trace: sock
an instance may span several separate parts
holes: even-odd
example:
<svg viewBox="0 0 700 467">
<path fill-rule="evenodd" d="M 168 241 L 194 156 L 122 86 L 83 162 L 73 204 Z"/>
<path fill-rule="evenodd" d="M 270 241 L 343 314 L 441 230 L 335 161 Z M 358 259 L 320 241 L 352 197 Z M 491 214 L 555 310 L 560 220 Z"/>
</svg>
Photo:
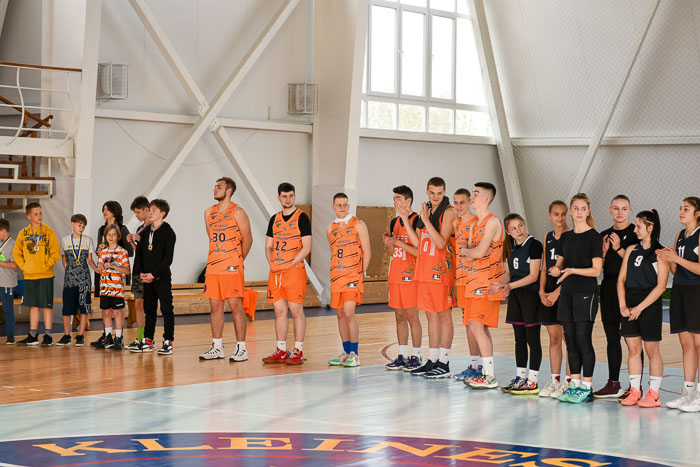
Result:
<svg viewBox="0 0 700 467">
<path fill-rule="evenodd" d="M 662 381 L 662 377 L 658 376 L 650 376 L 650 378 L 649 385 L 651 390 L 653 390 L 658 393 L 660 389 L 660 386 Z"/>
<path fill-rule="evenodd" d="M 52 334 L 52 330 L 50 329 L 45 329 L 45 335 L 51 336 Z"/>
<path fill-rule="evenodd" d="M 630 383 L 630 387 L 635 388 L 639 390 L 641 390 L 641 374 L 637 374 L 633 375 L 631 374 L 629 375 Z"/>
<path fill-rule="evenodd" d="M 39 336 L 38 335 L 38 330 L 30 330 L 29 332 L 30 336 L 35 337 Z"/>
<path fill-rule="evenodd" d="M 297 350 L 303 351 L 303 342 L 296 341 L 295 344 L 295 349 L 299 349 Z"/>
<path fill-rule="evenodd" d="M 700 381 L 697 386 L 697 392 L 700 393 Z"/>
<path fill-rule="evenodd" d="M 421 354 L 421 348 L 419 347 L 413 347 L 413 356 L 420 358 Z"/>
<path fill-rule="evenodd" d="M 215 339 L 217 338 L 213 338 L 213 344 L 216 349 L 222 349 L 223 347 L 223 339 L 221 338 Z"/>
<path fill-rule="evenodd" d="M 470 363 L 472 367 L 472 368 L 476 369 L 483 364 L 480 356 L 470 356 Z"/>
<path fill-rule="evenodd" d="M 439 348 L 439 358 L 438 360 L 442 363 L 446 364 L 449 363 L 449 357 L 450 349 L 443 348 Z"/>
<path fill-rule="evenodd" d="M 140 342 L 141 341 L 144 339 L 144 329 L 143 327 L 139 327 L 138 329 L 137 327 L 137 338 Z"/>
<path fill-rule="evenodd" d="M 483 363 L 483 367 L 489 375 L 495 376 L 495 375 L 494 359 L 492 355 L 491 357 L 483 357 L 482 359 Z"/>
<path fill-rule="evenodd" d="M 436 362 L 437 362 L 439 357 L 439 353 L 440 349 L 438 348 L 430 348 L 429 351 L 429 360 L 435 363 Z"/>
<path fill-rule="evenodd" d="M 528 380 L 531 382 L 537 383 L 538 381 L 538 373 L 540 372 L 533 370 L 529 370 L 528 376 Z"/>
<path fill-rule="evenodd" d="M 105 327 L 105 331 L 104 329 L 105 335 L 111 335 L 112 333 L 113 328 L 111 327 Z"/>
<path fill-rule="evenodd" d="M 683 386 L 686 391 L 691 392 L 693 391 L 694 383 L 694 381 L 689 381 L 691 382 L 685 381 L 684 380 Z"/>
<path fill-rule="evenodd" d="M 343 347 L 343 351 L 347 354 L 351 353 L 350 352 L 350 341 L 343 341 L 342 345 Z"/>
<path fill-rule="evenodd" d="M 553 381 L 560 382 L 560 376 L 558 375 L 551 375 L 552 382 Z"/>
<path fill-rule="evenodd" d="M 121 329 L 116 329 L 115 332 L 116 337 L 122 337 L 122 334 L 123 330 Z"/>
<path fill-rule="evenodd" d="M 581 381 L 581 386 L 582 386 L 586 389 L 590 390 L 593 385 L 593 384 L 592 380 L 591 382 Z"/>
<path fill-rule="evenodd" d="M 399 355 L 403 356 L 404 357 L 408 357 L 408 345 L 399 345 Z"/>
<path fill-rule="evenodd" d="M 283 351 L 286 351 L 286 341 L 277 341 L 277 348 Z"/>
<path fill-rule="evenodd" d="M 570 382 L 573 383 L 574 387 L 578 388 L 581 384 L 581 380 L 571 379 Z"/>
<path fill-rule="evenodd" d="M 246 342 L 244 341 L 238 341 L 237 344 L 237 348 L 241 350 L 242 351 L 246 351 Z"/>
<path fill-rule="evenodd" d="M 354 352 L 356 354 L 354 355 L 359 355 L 359 342 L 350 342 L 349 344 L 350 352 Z"/>
<path fill-rule="evenodd" d="M 527 369 L 523 368 L 516 368 L 516 376 L 520 378 L 525 378 L 527 374 Z"/>
<path fill-rule="evenodd" d="M 571 377 L 569 376 L 564 377 L 566 378 L 566 382 L 569 383 L 571 382 Z"/>
</svg>

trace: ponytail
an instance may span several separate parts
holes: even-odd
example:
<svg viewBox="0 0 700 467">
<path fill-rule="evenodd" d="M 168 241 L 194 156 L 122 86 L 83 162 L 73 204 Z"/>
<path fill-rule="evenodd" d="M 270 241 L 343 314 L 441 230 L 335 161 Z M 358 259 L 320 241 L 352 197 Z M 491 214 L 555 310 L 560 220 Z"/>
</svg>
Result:
<svg viewBox="0 0 700 467">
<path fill-rule="evenodd" d="M 595 223 L 592 214 L 590 205 L 590 201 L 588 197 L 585 193 L 578 193 L 571 198 L 570 203 L 570 208 L 574 201 L 581 200 L 585 201 L 588 207 L 589 213 L 586 219 L 586 222 L 591 228 L 596 229 Z"/>
<path fill-rule="evenodd" d="M 508 224 L 512 221 L 519 220 L 525 223 L 525 221 L 522 216 L 516 213 L 511 213 L 506 216 L 503 223 L 505 231 L 505 237 L 503 245 L 503 260 L 506 261 L 512 256 L 513 247 L 515 242 L 514 238 L 508 233 Z"/>
<path fill-rule="evenodd" d="M 658 249 L 662 248 L 660 241 L 660 218 L 657 209 L 652 209 L 648 211 L 642 211 L 635 216 L 642 221 L 646 225 L 652 227 L 651 236 L 651 245 L 653 249 Z"/>
</svg>

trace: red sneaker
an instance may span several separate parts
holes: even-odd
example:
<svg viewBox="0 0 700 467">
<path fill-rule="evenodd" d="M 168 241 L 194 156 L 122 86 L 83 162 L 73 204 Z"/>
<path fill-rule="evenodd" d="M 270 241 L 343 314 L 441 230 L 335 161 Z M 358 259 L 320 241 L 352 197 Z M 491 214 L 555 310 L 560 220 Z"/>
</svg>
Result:
<svg viewBox="0 0 700 467">
<path fill-rule="evenodd" d="M 637 402 L 637 405 L 641 407 L 651 408 L 652 407 L 660 407 L 661 404 L 658 392 L 651 389 L 650 388 L 647 392 L 645 397 Z"/>
<path fill-rule="evenodd" d="M 299 349 L 295 348 L 292 353 L 286 361 L 287 365 L 299 365 L 304 363 L 303 355 L 303 351 Z"/>
<path fill-rule="evenodd" d="M 289 353 L 278 348 L 276 348 L 274 352 L 270 355 L 262 359 L 263 362 L 267 364 L 278 363 L 286 363 L 289 357 Z"/>
<path fill-rule="evenodd" d="M 642 394 L 640 390 L 636 388 L 631 388 L 627 397 L 621 401 L 621 405 L 626 406 L 631 406 L 636 405 L 638 401 L 642 398 Z"/>
</svg>

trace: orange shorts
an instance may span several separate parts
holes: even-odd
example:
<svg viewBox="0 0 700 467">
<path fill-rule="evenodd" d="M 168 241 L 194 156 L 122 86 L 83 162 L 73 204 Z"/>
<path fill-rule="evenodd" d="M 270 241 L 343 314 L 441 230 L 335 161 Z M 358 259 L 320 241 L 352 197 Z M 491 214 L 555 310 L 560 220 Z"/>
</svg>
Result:
<svg viewBox="0 0 700 467">
<path fill-rule="evenodd" d="M 343 308 L 345 302 L 349 302 L 351 301 L 356 302 L 356 305 L 362 305 L 362 291 L 354 290 L 347 290 L 340 292 L 331 292 L 331 307 L 337 309 Z"/>
<path fill-rule="evenodd" d="M 435 284 L 431 283 L 419 282 L 417 289 L 417 309 L 429 312 L 440 312 L 452 308 L 454 304 L 452 294 L 451 287 L 439 283 Z"/>
<path fill-rule="evenodd" d="M 465 305 L 463 308 L 463 322 L 465 325 L 469 325 L 469 321 L 473 320 L 486 326 L 495 328 L 498 327 L 498 321 L 500 304 L 500 300 L 491 300 L 483 298 L 465 298 Z"/>
<path fill-rule="evenodd" d="M 465 295 L 466 289 L 467 288 L 463 285 L 455 285 L 455 295 L 456 295 L 455 299 L 457 307 L 462 308 L 462 310 L 464 310 L 466 306 L 466 301 L 467 299 Z"/>
<path fill-rule="evenodd" d="M 229 298 L 243 298 L 244 294 L 244 276 L 242 272 L 239 273 L 206 274 L 203 296 L 211 299 L 220 300 L 225 300 Z"/>
<path fill-rule="evenodd" d="M 418 291 L 417 282 L 410 282 L 389 284 L 389 299 L 388 303 L 389 307 L 396 309 L 405 309 L 416 308 L 417 304 L 417 295 Z"/>
<path fill-rule="evenodd" d="M 267 296 L 267 302 L 272 303 L 284 299 L 291 303 L 304 303 L 307 279 L 305 268 L 298 268 L 294 267 L 285 271 L 274 273 L 270 273 L 268 281 Z"/>
</svg>

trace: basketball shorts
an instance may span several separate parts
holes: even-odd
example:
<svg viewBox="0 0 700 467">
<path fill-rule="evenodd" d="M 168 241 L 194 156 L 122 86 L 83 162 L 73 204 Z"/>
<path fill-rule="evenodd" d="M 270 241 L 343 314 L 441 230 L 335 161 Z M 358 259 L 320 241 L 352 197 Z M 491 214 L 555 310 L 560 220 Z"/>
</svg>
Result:
<svg viewBox="0 0 700 467">
<path fill-rule="evenodd" d="M 225 300 L 229 298 L 243 298 L 244 294 L 244 275 L 242 271 L 240 272 L 232 273 L 210 274 L 206 274 L 203 296 L 215 300 Z"/>
<path fill-rule="evenodd" d="M 436 283 L 418 282 L 417 291 L 417 309 L 429 312 L 441 312 L 445 310 L 450 309 L 454 306 L 452 294 L 450 286 L 443 285 L 442 283 Z"/>
<path fill-rule="evenodd" d="M 672 287 L 670 305 L 670 333 L 689 332 L 696 334 L 700 333 L 700 285 L 686 285 L 674 284 Z"/>
<path fill-rule="evenodd" d="M 592 292 L 580 293 L 562 292 L 558 302 L 557 319 L 561 322 L 593 322 L 597 313 L 598 307 L 598 297 L 597 292 L 591 291 Z"/>
<path fill-rule="evenodd" d="M 466 296 L 466 287 L 463 285 L 455 285 L 455 301 L 457 306 L 463 310 L 464 310 L 467 305 L 466 304 L 467 297 Z"/>
<path fill-rule="evenodd" d="M 25 279 L 24 285 L 25 283 L 22 299 L 22 305 L 27 307 L 48 308 L 53 308 L 53 287 L 54 277 L 50 278 L 34 279 Z"/>
<path fill-rule="evenodd" d="M 408 309 L 417 307 L 417 302 L 418 286 L 417 282 L 410 281 L 412 282 L 398 283 L 389 283 L 389 299 L 388 303 L 389 307 L 396 309 Z"/>
<path fill-rule="evenodd" d="M 103 310 L 111 309 L 114 310 L 121 310 L 125 308 L 125 302 L 124 297 L 120 297 L 104 295 L 100 295 L 100 309 Z"/>
<path fill-rule="evenodd" d="M 643 341 L 661 341 L 662 337 L 662 322 L 663 318 L 662 307 L 662 299 L 659 298 L 642 312 L 635 321 L 621 315 L 621 327 L 620 334 L 624 337 L 641 337 Z M 644 290 L 642 289 L 626 289 L 625 295 L 627 307 L 631 308 L 641 303 L 653 289 Z"/>
<path fill-rule="evenodd" d="M 540 306 L 541 304 L 538 291 L 524 288 L 518 288 L 511 291 L 508 297 L 507 311 L 506 318 L 506 323 L 517 325 L 524 325 L 527 327 L 538 325 L 540 324 Z"/>
<path fill-rule="evenodd" d="M 138 275 L 134 275 L 132 280 L 131 291 L 135 299 L 144 299 L 144 290 L 142 281 Z"/>
<path fill-rule="evenodd" d="M 269 274 L 267 292 L 267 302 L 272 303 L 284 299 L 291 303 L 303 303 L 306 295 L 306 289 L 307 277 L 305 268 L 295 268 L 297 267 L 280 272 Z"/>
<path fill-rule="evenodd" d="M 465 306 L 463 310 L 463 315 L 462 319 L 464 324 L 468 326 L 471 319 L 487 327 L 497 328 L 498 324 L 500 301 L 496 300 L 490 300 L 486 298 L 473 298 L 465 298 Z"/>
<path fill-rule="evenodd" d="M 92 312 L 91 303 L 91 288 L 89 284 L 87 286 L 79 287 L 64 287 L 63 292 L 63 299 L 62 316 L 74 316 L 79 313 L 84 314 L 89 314 Z"/>
<path fill-rule="evenodd" d="M 357 306 L 362 304 L 362 290 L 345 290 L 347 291 L 335 292 L 331 292 L 331 307 L 337 309 L 343 308 L 343 307 L 346 302 L 355 302 Z"/>
</svg>

